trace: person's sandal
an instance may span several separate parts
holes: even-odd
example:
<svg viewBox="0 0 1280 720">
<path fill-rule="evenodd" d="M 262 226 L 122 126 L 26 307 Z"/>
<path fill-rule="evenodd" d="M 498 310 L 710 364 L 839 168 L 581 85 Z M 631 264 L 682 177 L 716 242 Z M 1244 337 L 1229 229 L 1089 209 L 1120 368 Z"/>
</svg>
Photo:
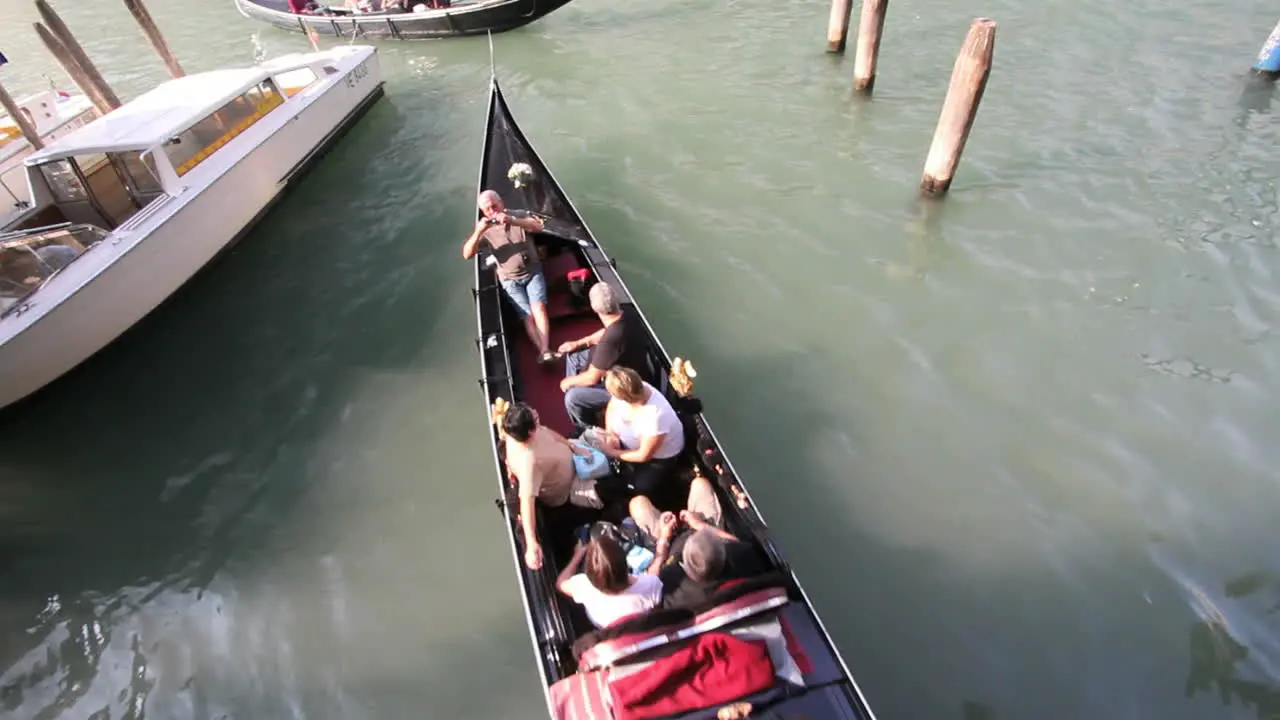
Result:
<svg viewBox="0 0 1280 720">
<path fill-rule="evenodd" d="M 538 364 L 545 364 L 553 362 L 557 359 L 555 353 L 550 351 L 546 351 L 541 354 L 538 359 Z"/>
</svg>

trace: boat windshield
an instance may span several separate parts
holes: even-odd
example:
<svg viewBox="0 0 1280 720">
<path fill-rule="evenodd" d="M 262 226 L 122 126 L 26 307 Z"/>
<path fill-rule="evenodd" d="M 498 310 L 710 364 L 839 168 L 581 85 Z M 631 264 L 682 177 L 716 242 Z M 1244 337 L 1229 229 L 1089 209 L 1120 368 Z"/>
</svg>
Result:
<svg viewBox="0 0 1280 720">
<path fill-rule="evenodd" d="M 50 228 L 38 228 L 20 233 L 0 234 L 0 318 L 6 317 L 42 288 L 60 271 L 83 254 L 89 248 L 107 236 L 107 232 L 92 225 L 61 225 Z"/>
</svg>

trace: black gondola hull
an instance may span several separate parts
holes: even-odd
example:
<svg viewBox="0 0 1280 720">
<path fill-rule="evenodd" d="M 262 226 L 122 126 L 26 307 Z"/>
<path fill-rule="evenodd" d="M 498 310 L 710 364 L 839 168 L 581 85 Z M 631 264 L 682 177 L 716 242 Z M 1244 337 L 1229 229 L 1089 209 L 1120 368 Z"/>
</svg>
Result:
<svg viewBox="0 0 1280 720">
<path fill-rule="evenodd" d="M 802 683 L 743 698 L 785 717 L 806 717 L 812 720 L 874 720 L 874 715 L 808 598 L 711 429 L 696 397 L 678 395 L 668 381 L 673 362 L 620 276 L 616 262 L 607 255 L 513 119 L 495 78 L 492 82 L 477 191 L 496 190 L 511 209 L 530 211 L 544 219 L 545 229 L 533 237 L 548 251 L 542 266 L 552 292 L 548 307 L 552 317 L 552 348 L 576 323 L 599 322 L 588 310 L 583 318 L 571 307 L 555 306 L 555 285 L 567 257 L 573 261 L 573 273 L 589 272 L 594 281 L 609 284 L 620 302 L 636 311 L 648 339 L 644 367 L 634 368 L 677 406 L 686 421 L 686 448 L 691 464 L 705 467 L 725 514 L 725 529 L 753 545 L 767 563 L 768 575 L 786 586 L 788 603 L 778 614 L 794 634 L 805 658 Z M 551 686 L 578 672 L 574 643 L 585 635 L 582 610 L 553 586 L 567 547 L 556 548 L 547 525 L 566 527 L 564 520 L 548 520 L 545 510 L 538 510 L 537 531 L 545 550 L 543 567 L 533 571 L 526 565 L 516 492 L 500 451 L 501 441 L 492 421 L 488 426 L 497 474 L 498 504 L 508 541 L 549 710 L 555 718 Z M 547 426 L 565 422 L 556 371 L 538 365 L 535 352 L 511 306 L 504 300 L 496 275 L 482 253 L 473 260 L 481 384 L 487 414 L 496 400 L 529 402 Z M 709 720 L 716 717 L 717 706 L 680 714 L 680 720 Z M 523 163 L 531 175 L 517 169 Z"/>
<path fill-rule="evenodd" d="M 344 38 L 409 40 L 434 39 L 509 31 L 536 21 L 566 4 L 571 0 L 492 0 L 458 5 L 452 8 L 418 13 L 331 15 L 299 15 L 291 13 L 283 0 L 234 0 L 237 8 L 245 17 L 267 23 L 281 29 L 303 33 L 309 28 L 318 35 Z"/>
</svg>

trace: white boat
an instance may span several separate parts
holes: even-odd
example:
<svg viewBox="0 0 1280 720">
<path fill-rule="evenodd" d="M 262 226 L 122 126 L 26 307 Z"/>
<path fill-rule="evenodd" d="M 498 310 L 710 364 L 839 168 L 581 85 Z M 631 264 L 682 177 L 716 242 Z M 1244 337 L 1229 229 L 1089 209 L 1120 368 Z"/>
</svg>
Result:
<svg viewBox="0 0 1280 720">
<path fill-rule="evenodd" d="M 149 313 L 250 227 L 306 168 L 382 95 L 383 80 L 375 48 L 346 44 L 316 53 L 288 55 L 248 68 L 217 70 L 170 80 L 25 158 L 33 206 L 0 230 L 0 409 L 32 394 L 92 356 Z"/>
<path fill-rule="evenodd" d="M 17 100 L 16 105 L 32 125 L 44 144 L 48 144 L 68 134 L 98 117 L 98 111 L 84 95 L 68 93 L 56 88 L 51 89 Z M 0 112 L 0 223 L 11 214 L 29 206 L 30 196 L 23 161 L 35 148 L 23 137 L 17 122 L 7 114 Z"/>
</svg>

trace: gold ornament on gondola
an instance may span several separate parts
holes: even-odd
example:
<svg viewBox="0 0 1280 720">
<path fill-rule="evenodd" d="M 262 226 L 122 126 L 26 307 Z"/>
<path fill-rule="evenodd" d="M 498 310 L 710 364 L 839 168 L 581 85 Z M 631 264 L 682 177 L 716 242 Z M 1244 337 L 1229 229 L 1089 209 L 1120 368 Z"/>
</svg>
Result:
<svg viewBox="0 0 1280 720">
<path fill-rule="evenodd" d="M 693 364 L 678 357 L 672 361 L 672 366 L 669 375 L 669 380 L 671 385 L 681 397 L 689 397 L 693 389 L 693 379 L 698 376 Z"/>
<path fill-rule="evenodd" d="M 505 414 L 510 409 L 510 405 L 503 397 L 498 397 L 494 402 L 491 409 L 491 420 L 498 430 L 500 436 L 505 435 L 503 428 L 502 421 Z"/>
<path fill-rule="evenodd" d="M 716 720 L 744 720 L 750 717 L 753 710 L 753 704 L 746 702 L 741 702 L 723 706 L 717 711 Z"/>
</svg>

